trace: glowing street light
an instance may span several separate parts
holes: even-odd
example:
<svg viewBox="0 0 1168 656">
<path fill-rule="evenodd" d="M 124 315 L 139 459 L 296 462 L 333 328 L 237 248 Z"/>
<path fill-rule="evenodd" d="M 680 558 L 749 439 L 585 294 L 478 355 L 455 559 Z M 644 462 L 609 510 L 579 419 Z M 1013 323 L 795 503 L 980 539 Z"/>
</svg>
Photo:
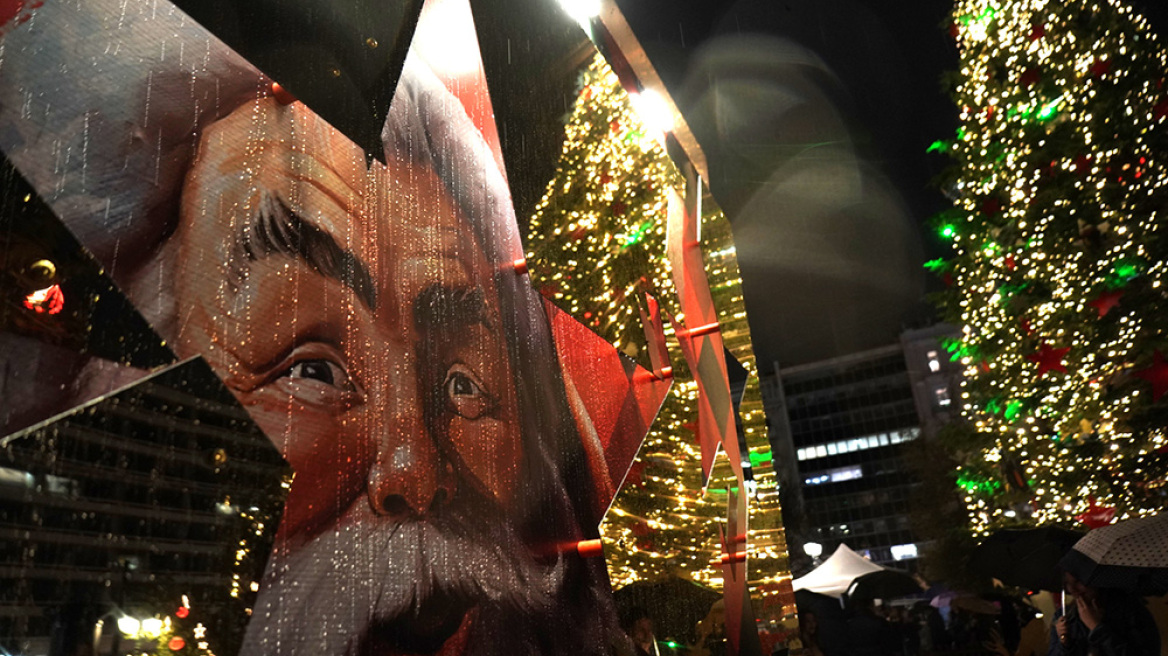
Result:
<svg viewBox="0 0 1168 656">
<path fill-rule="evenodd" d="M 565 12 L 580 24 L 582 28 L 588 31 L 592 19 L 600 15 L 601 11 L 601 0 L 559 0 L 561 6 Z"/>
</svg>

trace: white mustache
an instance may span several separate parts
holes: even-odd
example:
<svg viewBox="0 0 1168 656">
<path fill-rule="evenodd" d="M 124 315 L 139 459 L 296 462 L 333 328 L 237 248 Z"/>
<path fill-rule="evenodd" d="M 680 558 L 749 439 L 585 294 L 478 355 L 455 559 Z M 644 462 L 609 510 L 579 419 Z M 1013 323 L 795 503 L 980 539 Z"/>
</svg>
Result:
<svg viewBox="0 0 1168 656">
<path fill-rule="evenodd" d="M 340 656 L 356 653 L 367 630 L 373 625 L 415 615 L 426 599 L 438 593 L 471 605 L 496 606 L 527 617 L 548 610 L 562 584 L 565 566 L 561 557 L 550 567 L 534 562 L 520 537 L 504 518 L 476 519 L 468 512 L 453 513 L 438 520 L 392 522 L 351 510 L 334 529 L 301 546 L 285 550 L 277 545 L 268 564 L 256 604 L 240 653 L 245 656 L 283 656 L 287 655 Z"/>
</svg>

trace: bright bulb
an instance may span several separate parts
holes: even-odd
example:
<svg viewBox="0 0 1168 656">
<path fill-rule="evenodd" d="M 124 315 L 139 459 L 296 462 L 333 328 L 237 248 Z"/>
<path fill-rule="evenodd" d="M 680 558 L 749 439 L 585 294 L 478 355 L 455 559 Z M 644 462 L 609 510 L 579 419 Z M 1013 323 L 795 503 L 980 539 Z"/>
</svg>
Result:
<svg viewBox="0 0 1168 656">
<path fill-rule="evenodd" d="M 119 630 L 124 636 L 132 637 L 139 634 L 141 627 L 141 623 L 138 619 L 128 616 L 124 616 L 118 619 L 117 624 Z"/>
<path fill-rule="evenodd" d="M 648 128 L 656 133 L 668 133 L 672 131 L 674 126 L 673 112 L 663 97 L 653 90 L 646 90 L 638 94 L 630 94 L 630 101 L 637 113 Z"/>
<path fill-rule="evenodd" d="M 149 618 L 141 621 L 141 630 L 143 634 L 149 638 L 156 638 L 161 635 L 163 628 L 163 621 L 158 618 Z"/>
<path fill-rule="evenodd" d="M 817 558 L 821 556 L 823 552 L 823 548 L 822 544 L 815 542 L 806 542 L 803 547 L 805 553 L 812 558 Z"/>
</svg>

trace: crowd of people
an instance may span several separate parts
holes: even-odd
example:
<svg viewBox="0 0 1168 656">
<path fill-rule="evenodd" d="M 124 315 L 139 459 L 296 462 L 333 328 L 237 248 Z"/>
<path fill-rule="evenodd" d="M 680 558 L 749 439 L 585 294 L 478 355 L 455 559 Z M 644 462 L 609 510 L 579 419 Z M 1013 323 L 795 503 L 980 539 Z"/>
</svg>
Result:
<svg viewBox="0 0 1168 656">
<path fill-rule="evenodd" d="M 800 608 L 801 641 L 807 656 L 916 656 L 932 654 L 994 654 L 1002 656 L 1160 656 L 1162 645 L 1161 629 L 1143 597 L 1121 590 L 1086 586 L 1069 574 L 1064 577 L 1065 595 L 1056 595 L 1054 617 L 1045 616 L 1029 599 L 998 594 L 964 597 L 936 605 L 927 600 L 878 605 L 870 601 L 857 601 L 836 612 Z M 1065 597 L 1066 608 L 1059 607 Z"/>
</svg>

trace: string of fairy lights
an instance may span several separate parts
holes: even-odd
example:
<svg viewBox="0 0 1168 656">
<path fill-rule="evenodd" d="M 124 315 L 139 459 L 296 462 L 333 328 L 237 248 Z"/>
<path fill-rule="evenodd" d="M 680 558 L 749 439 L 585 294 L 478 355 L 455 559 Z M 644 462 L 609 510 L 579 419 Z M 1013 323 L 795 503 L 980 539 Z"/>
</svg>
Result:
<svg viewBox="0 0 1168 656">
<path fill-rule="evenodd" d="M 665 312 L 680 313 L 665 244 L 668 191 L 684 189 L 685 181 L 654 134 L 644 126 L 617 77 L 598 54 L 581 76 L 579 96 L 566 128 L 566 139 L 557 170 L 530 223 L 527 254 L 534 285 L 561 307 L 632 357 L 639 358 L 644 341 L 637 300 L 643 290 L 654 294 Z M 722 585 L 718 525 L 726 519 L 727 488 L 737 484 L 724 454 L 716 461 L 708 491 L 702 493 L 700 448 L 695 438 L 697 389 L 668 323 L 666 329 L 674 373 L 674 385 L 601 529 L 613 587 L 675 573 L 714 586 Z M 728 222 L 713 202 L 705 202 L 702 220 L 702 245 L 710 285 L 727 349 L 749 373 L 740 412 L 757 489 L 752 499 L 749 538 L 751 586 L 756 597 L 778 594 L 782 582 L 790 578 L 755 360 L 751 348 L 735 251 Z"/>
<path fill-rule="evenodd" d="M 950 30 L 960 49 L 959 79 L 954 89 L 962 123 L 954 140 L 933 144 L 956 160 L 949 186 L 956 206 L 938 218 L 937 229 L 952 242 L 953 258 L 928 263 L 949 285 L 939 297 L 947 319 L 961 325 L 963 334 L 948 347 L 964 366 L 963 411 L 976 433 L 960 446 L 966 456 L 958 476 L 975 534 L 985 534 L 1004 525 L 1090 522 L 1091 514 L 1103 510 L 1120 518 L 1154 513 L 1168 505 L 1165 486 L 1166 407 L 1161 400 L 1168 378 L 1161 351 L 1168 351 L 1164 311 L 1166 181 L 1164 153 L 1168 142 L 1168 56 L 1146 21 L 1116 0 L 960 0 Z"/>
</svg>

